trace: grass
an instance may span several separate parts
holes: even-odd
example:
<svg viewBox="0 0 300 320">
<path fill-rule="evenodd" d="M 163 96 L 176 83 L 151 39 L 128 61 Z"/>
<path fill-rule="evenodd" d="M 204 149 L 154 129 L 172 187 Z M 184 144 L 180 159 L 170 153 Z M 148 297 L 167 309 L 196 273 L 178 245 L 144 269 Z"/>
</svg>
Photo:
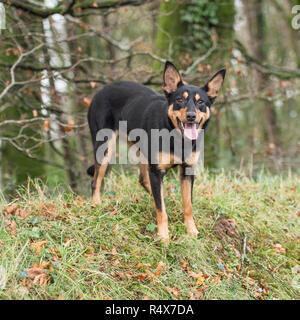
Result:
<svg viewBox="0 0 300 320">
<path fill-rule="evenodd" d="M 181 212 L 181 200 L 178 180 L 170 173 L 165 180 L 166 207 L 169 215 L 170 244 L 167 248 L 156 239 L 156 228 L 152 200 L 137 183 L 137 175 L 121 175 L 111 172 L 106 182 L 102 205 L 96 208 L 91 205 L 90 200 L 69 193 L 51 192 L 41 183 L 35 182 L 22 189 L 13 203 L 6 203 L 3 199 L 0 204 L 0 299 L 300 299 L 300 238 L 299 177 L 261 176 L 254 181 L 238 173 L 211 175 L 204 173 L 196 178 L 194 192 L 194 214 L 199 233 L 198 239 L 192 239 L 186 233 Z"/>
</svg>

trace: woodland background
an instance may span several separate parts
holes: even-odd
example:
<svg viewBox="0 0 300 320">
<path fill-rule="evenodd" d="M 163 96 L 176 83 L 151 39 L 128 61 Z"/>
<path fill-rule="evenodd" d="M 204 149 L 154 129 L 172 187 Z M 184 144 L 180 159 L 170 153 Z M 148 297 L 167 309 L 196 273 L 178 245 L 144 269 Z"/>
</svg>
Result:
<svg viewBox="0 0 300 320">
<path fill-rule="evenodd" d="M 85 194 L 89 192 L 90 181 L 86 175 L 86 168 L 93 163 L 92 147 L 87 122 L 87 112 L 93 94 L 105 84 L 117 80 L 134 80 L 149 86 L 161 92 L 163 67 L 166 59 L 173 61 L 181 71 L 185 80 L 193 85 L 202 84 L 218 69 L 225 66 L 228 70 L 224 87 L 213 108 L 213 117 L 205 137 L 205 165 L 211 172 L 235 168 L 246 170 L 250 176 L 255 177 L 263 170 L 275 174 L 285 174 L 290 171 L 299 172 L 300 139 L 299 128 L 300 100 L 299 90 L 300 64 L 300 30 L 293 30 L 291 23 L 294 16 L 291 11 L 297 0 L 213 0 L 190 1 L 124 0 L 26 0 L 0 0 L 6 10 L 6 29 L 1 30 L 0 39 L 0 186 L 2 193 L 10 195 L 29 178 L 40 178 L 50 186 L 70 186 L 75 191 Z"/>
</svg>

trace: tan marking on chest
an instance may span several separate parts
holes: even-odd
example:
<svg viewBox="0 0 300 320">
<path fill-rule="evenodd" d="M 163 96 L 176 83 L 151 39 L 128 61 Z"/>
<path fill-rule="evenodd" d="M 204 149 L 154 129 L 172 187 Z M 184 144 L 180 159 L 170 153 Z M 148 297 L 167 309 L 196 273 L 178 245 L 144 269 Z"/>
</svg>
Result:
<svg viewBox="0 0 300 320">
<path fill-rule="evenodd" d="M 192 152 L 189 157 L 186 158 L 188 159 L 185 159 L 185 163 L 190 166 L 193 167 L 195 166 L 199 159 L 200 151 L 196 151 L 198 152 Z"/>
<path fill-rule="evenodd" d="M 176 164 L 178 164 L 182 163 L 181 159 L 173 154 L 166 153 L 162 152 L 159 152 L 158 157 L 158 166 L 160 169 L 165 171 L 165 170 L 170 168 Z"/>
</svg>

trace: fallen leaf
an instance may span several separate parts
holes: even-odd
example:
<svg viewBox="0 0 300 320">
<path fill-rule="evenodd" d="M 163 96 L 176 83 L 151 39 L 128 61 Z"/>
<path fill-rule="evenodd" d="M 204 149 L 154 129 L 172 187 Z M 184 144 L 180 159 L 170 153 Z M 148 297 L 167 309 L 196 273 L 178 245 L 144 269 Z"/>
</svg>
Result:
<svg viewBox="0 0 300 320">
<path fill-rule="evenodd" d="M 281 244 L 278 243 L 274 245 L 273 243 L 272 245 L 277 253 L 285 254 L 286 252 L 285 248 L 283 248 Z"/>
<path fill-rule="evenodd" d="M 19 204 L 15 203 L 10 206 L 5 208 L 5 211 L 8 213 L 6 214 L 11 214 L 15 212 L 18 207 L 18 205 Z"/>
<path fill-rule="evenodd" d="M 157 269 L 155 273 L 155 274 L 157 277 L 161 275 L 160 274 L 162 270 L 165 266 L 165 265 L 161 260 L 157 265 Z"/>
<path fill-rule="evenodd" d="M 28 274 L 29 278 L 32 279 L 34 284 L 38 284 L 42 286 L 45 286 L 47 283 L 47 274 L 45 270 L 41 268 L 30 268 L 28 269 L 24 269 Z"/>
<path fill-rule="evenodd" d="M 184 260 L 182 260 L 182 264 L 183 268 L 186 268 L 188 264 L 188 262 Z"/>
<path fill-rule="evenodd" d="M 38 255 L 40 255 L 42 251 L 42 247 L 49 241 L 44 240 L 46 241 L 35 242 L 31 243 L 31 250 L 32 250 Z"/>
<path fill-rule="evenodd" d="M 203 300 L 203 293 L 199 291 L 195 291 L 197 292 L 191 292 L 190 295 L 190 299 L 193 300 Z"/>
<path fill-rule="evenodd" d="M 11 234 L 13 237 L 16 236 L 17 233 L 16 228 L 16 223 L 17 222 L 13 221 L 10 223 L 10 227 L 9 225 L 11 232 Z"/>
<path fill-rule="evenodd" d="M 172 287 L 167 287 L 168 291 L 170 292 L 177 298 L 179 294 L 179 289 L 176 287 L 170 288 Z"/>
<path fill-rule="evenodd" d="M 58 250 L 54 248 L 53 249 L 52 247 L 48 249 L 53 253 L 58 253 Z"/>
<path fill-rule="evenodd" d="M 17 209 L 15 213 L 15 215 L 23 219 L 27 218 L 28 215 L 26 211 L 21 209 Z"/>
<path fill-rule="evenodd" d="M 147 263 L 145 264 L 140 262 L 140 264 L 139 262 L 136 266 L 136 268 L 148 267 L 151 267 L 151 264 Z"/>
<path fill-rule="evenodd" d="M 42 269 L 46 269 L 50 264 L 50 262 L 48 261 L 44 261 L 40 264 L 40 268 Z"/>
<path fill-rule="evenodd" d="M 254 296 L 260 300 L 264 300 L 263 296 L 258 292 L 254 292 Z"/>
<path fill-rule="evenodd" d="M 143 280 L 147 277 L 147 274 L 145 273 L 141 273 L 143 274 L 139 274 L 137 277 L 138 279 Z"/>
</svg>

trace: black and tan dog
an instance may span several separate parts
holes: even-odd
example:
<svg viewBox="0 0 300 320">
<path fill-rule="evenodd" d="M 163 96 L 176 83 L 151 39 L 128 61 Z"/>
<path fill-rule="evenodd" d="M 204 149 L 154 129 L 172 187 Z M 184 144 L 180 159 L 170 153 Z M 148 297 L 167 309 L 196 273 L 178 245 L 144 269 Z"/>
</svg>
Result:
<svg viewBox="0 0 300 320">
<path fill-rule="evenodd" d="M 165 95 L 161 95 L 141 84 L 126 81 L 109 84 L 96 93 L 91 104 L 88 115 L 88 120 L 93 142 L 95 158 L 95 165 L 88 169 L 88 173 L 93 176 L 92 187 L 92 199 L 95 204 L 100 204 L 100 190 L 103 178 L 107 170 L 115 144 L 115 138 L 118 134 L 119 121 L 127 121 L 127 134 L 134 129 L 144 129 L 148 134 L 148 147 L 152 143 L 150 130 L 155 129 L 166 129 L 170 131 L 176 129 L 181 138 L 191 140 L 193 145 L 197 138 L 200 130 L 206 128 L 210 118 L 210 108 L 216 97 L 223 83 L 226 70 L 221 68 L 204 86 L 200 87 L 185 84 L 175 66 L 171 62 L 166 62 L 163 78 L 163 88 Z M 196 237 L 198 233 L 193 217 L 192 204 L 192 191 L 194 179 L 194 174 L 186 174 L 186 168 L 192 168 L 196 162 L 200 152 L 192 148 L 191 154 L 185 155 L 179 160 L 173 152 L 174 146 L 174 140 L 167 155 L 159 146 L 157 152 L 157 163 L 151 163 L 151 149 L 146 157 L 148 161 L 140 164 L 140 182 L 147 191 L 152 193 L 155 201 L 158 234 L 162 241 L 167 242 L 169 237 L 168 226 L 168 218 L 164 202 L 163 189 L 163 177 L 169 168 L 180 165 L 181 179 L 181 190 L 183 205 L 184 221 L 188 234 Z M 113 133 L 106 141 L 96 141 L 97 132 L 105 128 L 111 129 Z M 96 157 L 97 149 L 106 142 L 107 148 L 102 159 Z M 166 157 L 170 160 L 165 162 Z"/>
</svg>

